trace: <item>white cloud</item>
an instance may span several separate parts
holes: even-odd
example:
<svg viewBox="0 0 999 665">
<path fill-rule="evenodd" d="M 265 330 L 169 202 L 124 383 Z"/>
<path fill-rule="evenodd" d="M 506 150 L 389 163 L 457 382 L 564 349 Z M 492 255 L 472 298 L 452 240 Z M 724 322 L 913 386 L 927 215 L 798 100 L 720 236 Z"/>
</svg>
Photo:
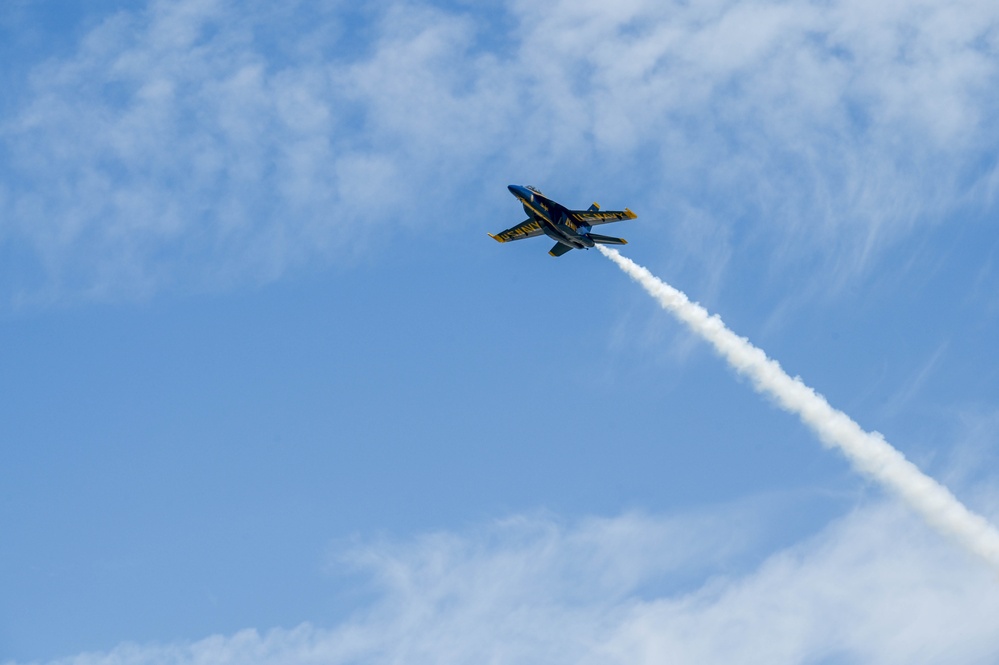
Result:
<svg viewBox="0 0 999 665">
<path fill-rule="evenodd" d="M 111 16 L 83 40 L 74 58 L 39 63 L 14 115 L 2 122 L 7 187 L 0 241 L 29 249 L 45 278 L 19 295 L 37 297 L 142 295 L 166 287 L 274 279 L 295 266 L 334 259 L 346 238 L 386 221 L 406 225 L 428 187 L 446 203 L 460 190 L 473 202 L 518 176 L 571 190 L 618 191 L 647 215 L 691 212 L 722 230 L 738 219 L 754 230 L 746 235 L 786 261 L 823 260 L 849 278 L 863 272 L 884 246 L 923 220 L 937 220 L 962 204 L 992 206 L 988 159 L 999 148 L 997 6 L 984 0 L 922 0 L 918 3 L 711 1 L 687 3 L 514 2 L 484 9 L 446 10 L 416 3 L 386 2 L 365 13 L 350 14 L 336 3 L 298 2 L 279 13 L 265 3 L 184 0 Z M 508 21 L 499 36 L 489 19 L 503 10 Z M 670 241 L 684 254 L 683 233 Z"/>
<path fill-rule="evenodd" d="M 665 580 L 702 578 L 746 548 L 748 510 L 724 510 L 672 519 L 632 515 L 563 525 L 543 518 L 517 518 L 466 534 L 435 533 L 406 543 L 376 543 L 355 550 L 349 558 L 369 574 L 379 590 L 377 603 L 343 625 L 327 628 L 305 625 L 290 630 L 248 631 L 180 645 L 123 645 L 107 653 L 82 654 L 51 665 L 203 665 L 238 661 L 242 665 L 313 663 L 630 663 L 694 662 L 703 663 L 759 662 L 988 663 L 999 655 L 997 579 L 987 569 L 943 541 L 894 504 L 864 505 L 809 539 L 774 554 L 748 572 L 709 577 L 693 589 L 662 591 Z"/>
</svg>

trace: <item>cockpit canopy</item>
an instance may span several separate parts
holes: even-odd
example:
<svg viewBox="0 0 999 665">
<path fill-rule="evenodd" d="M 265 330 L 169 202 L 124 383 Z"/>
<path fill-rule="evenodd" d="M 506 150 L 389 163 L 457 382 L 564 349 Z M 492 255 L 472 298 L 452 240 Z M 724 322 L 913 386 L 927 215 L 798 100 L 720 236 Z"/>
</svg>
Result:
<svg viewBox="0 0 999 665">
<path fill-rule="evenodd" d="M 531 191 L 540 195 L 544 195 L 543 194 L 539 189 L 532 185 L 526 185 L 526 188 Z"/>
</svg>

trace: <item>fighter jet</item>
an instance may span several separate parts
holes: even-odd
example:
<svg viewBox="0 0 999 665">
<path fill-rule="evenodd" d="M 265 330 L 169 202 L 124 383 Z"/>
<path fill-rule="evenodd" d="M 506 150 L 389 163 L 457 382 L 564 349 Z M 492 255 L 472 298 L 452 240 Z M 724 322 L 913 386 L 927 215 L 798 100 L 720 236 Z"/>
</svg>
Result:
<svg viewBox="0 0 999 665">
<path fill-rule="evenodd" d="M 548 252 L 551 256 L 558 257 L 573 249 L 591 248 L 596 244 L 628 244 L 624 239 L 590 233 L 591 226 L 617 221 L 637 218 L 636 214 L 626 208 L 622 211 L 601 211 L 598 204 L 594 203 L 586 210 L 570 210 L 545 196 L 533 186 L 510 185 L 508 189 L 522 204 L 528 216 L 527 220 L 496 235 L 488 234 L 500 243 L 538 236 L 544 234 L 555 240 L 557 244 Z"/>
</svg>

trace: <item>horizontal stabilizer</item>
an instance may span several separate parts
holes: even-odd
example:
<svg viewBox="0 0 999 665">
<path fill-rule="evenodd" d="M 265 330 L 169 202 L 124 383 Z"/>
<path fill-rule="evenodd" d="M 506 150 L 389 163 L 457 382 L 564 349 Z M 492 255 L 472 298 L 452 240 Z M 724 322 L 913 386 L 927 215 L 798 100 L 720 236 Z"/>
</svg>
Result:
<svg viewBox="0 0 999 665">
<path fill-rule="evenodd" d="M 554 247 L 549 251 L 549 254 L 554 257 L 558 257 L 573 249 L 571 246 L 560 243 L 556 243 Z"/>
<path fill-rule="evenodd" d="M 594 243 L 616 245 L 623 245 L 628 243 L 625 239 L 600 235 L 599 234 L 589 233 L 588 236 Z"/>
<path fill-rule="evenodd" d="M 587 212 L 596 212 L 600 210 L 600 207 L 598 203 L 594 202 L 587 210 Z"/>
</svg>

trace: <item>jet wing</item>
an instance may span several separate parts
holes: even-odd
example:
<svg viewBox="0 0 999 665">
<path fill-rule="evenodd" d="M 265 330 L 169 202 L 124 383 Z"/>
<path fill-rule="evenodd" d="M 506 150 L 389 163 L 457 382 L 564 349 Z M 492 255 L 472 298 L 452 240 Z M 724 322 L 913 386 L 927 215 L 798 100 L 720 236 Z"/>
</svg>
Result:
<svg viewBox="0 0 999 665">
<path fill-rule="evenodd" d="M 531 218 L 521 223 L 496 235 L 490 234 L 488 235 L 499 242 L 507 242 L 541 235 L 543 232 L 539 223 Z"/>
<path fill-rule="evenodd" d="M 603 211 L 592 208 L 584 211 L 571 211 L 572 216 L 577 221 L 584 224 L 592 226 L 602 224 L 630 219 L 634 219 L 638 216 L 626 207 L 623 211 Z"/>
</svg>

